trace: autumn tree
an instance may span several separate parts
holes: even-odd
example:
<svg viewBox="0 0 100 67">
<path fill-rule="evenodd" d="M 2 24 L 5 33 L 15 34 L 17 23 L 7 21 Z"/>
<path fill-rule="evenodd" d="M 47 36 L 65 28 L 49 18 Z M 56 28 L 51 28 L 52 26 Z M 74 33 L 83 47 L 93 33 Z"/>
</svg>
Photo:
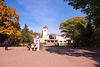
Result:
<svg viewBox="0 0 100 67">
<path fill-rule="evenodd" d="M 10 35 L 8 39 L 10 40 L 12 46 L 13 45 L 19 45 L 19 43 L 21 39 L 21 37 L 22 35 L 20 30 L 19 29 L 16 33 L 16 36 L 12 35 Z"/>
<path fill-rule="evenodd" d="M 12 7 L 7 6 L 5 2 L 3 1 L 5 0 L 0 0 L 0 38 L 2 38 L 7 37 L 8 38 L 10 36 L 14 36 L 18 37 L 19 34 L 17 33 L 21 31 L 18 30 L 20 29 L 19 18 L 20 17 L 18 13 L 16 13 L 16 9 Z M 6 39 L 7 38 L 5 38 L 5 39 Z M 2 40 L 2 42 L 3 42 L 3 41 Z"/>
<path fill-rule="evenodd" d="M 71 18 L 64 22 L 60 23 L 59 29 L 60 28 L 62 33 L 63 31 L 66 35 L 71 37 L 72 39 L 74 35 L 75 26 L 78 22 L 79 23 L 84 26 L 86 26 L 87 22 L 86 18 L 84 17 L 75 17 Z"/>
</svg>

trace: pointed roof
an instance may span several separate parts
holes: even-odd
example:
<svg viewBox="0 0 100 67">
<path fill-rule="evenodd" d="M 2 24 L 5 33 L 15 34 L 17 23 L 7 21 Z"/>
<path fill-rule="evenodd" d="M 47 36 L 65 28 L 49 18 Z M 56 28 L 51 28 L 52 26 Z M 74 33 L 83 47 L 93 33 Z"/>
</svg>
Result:
<svg viewBox="0 0 100 67">
<path fill-rule="evenodd" d="M 48 29 L 47 26 L 44 26 L 43 29 L 46 28 Z"/>
</svg>

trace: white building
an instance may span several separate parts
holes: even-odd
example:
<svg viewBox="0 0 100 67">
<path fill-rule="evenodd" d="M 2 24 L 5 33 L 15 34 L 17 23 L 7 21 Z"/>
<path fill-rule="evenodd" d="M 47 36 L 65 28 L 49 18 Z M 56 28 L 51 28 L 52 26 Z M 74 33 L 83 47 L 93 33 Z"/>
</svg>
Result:
<svg viewBox="0 0 100 67">
<path fill-rule="evenodd" d="M 39 36 L 39 38 L 42 42 L 43 43 L 58 43 L 56 42 L 60 41 L 60 43 L 66 43 L 67 41 L 71 41 L 71 38 L 65 38 L 65 36 L 63 37 L 57 34 L 51 33 L 52 34 L 48 34 L 48 30 L 47 26 L 44 26 L 43 29 L 43 36 Z M 37 37 L 33 35 L 34 40 L 35 38 Z"/>
</svg>

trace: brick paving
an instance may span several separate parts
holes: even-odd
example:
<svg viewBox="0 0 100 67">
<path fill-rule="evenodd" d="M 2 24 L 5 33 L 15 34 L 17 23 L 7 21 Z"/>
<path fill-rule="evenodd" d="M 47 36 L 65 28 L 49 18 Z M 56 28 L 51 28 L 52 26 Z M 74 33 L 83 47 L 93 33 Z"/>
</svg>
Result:
<svg viewBox="0 0 100 67">
<path fill-rule="evenodd" d="M 68 48 L 65 49 L 63 46 L 61 50 L 61 48 L 52 47 L 43 49 L 43 50 L 35 52 L 36 51 L 28 51 L 26 47 L 9 47 L 9 50 L 5 51 L 4 48 L 5 47 L 0 47 L 0 67 L 98 67 L 96 66 L 100 67 L 99 66 L 100 63 L 98 61 L 94 60 L 93 61 L 93 57 L 87 57 L 83 55 L 84 56 L 77 56 L 73 54 L 72 54 L 70 50 L 69 54 L 70 52 L 71 54 L 68 55 L 68 54 L 69 53 L 64 51 L 68 50 L 67 51 L 70 49 Z M 78 53 L 82 53 L 82 52 L 83 51 L 79 49 L 78 51 L 81 51 L 81 52 L 78 52 Z M 84 51 L 87 52 L 87 50 Z M 59 52 L 61 51 L 62 53 Z M 77 51 L 76 49 L 76 51 L 77 53 Z M 91 54 L 91 51 L 90 52 Z M 75 52 L 74 53 L 76 54 Z"/>
</svg>

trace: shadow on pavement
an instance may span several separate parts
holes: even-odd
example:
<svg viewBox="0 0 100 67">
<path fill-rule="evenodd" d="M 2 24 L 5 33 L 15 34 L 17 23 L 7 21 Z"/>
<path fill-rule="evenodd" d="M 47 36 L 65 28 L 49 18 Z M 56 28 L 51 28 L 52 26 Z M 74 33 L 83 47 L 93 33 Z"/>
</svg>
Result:
<svg viewBox="0 0 100 67">
<path fill-rule="evenodd" d="M 5 51 L 9 51 L 14 49 L 9 49 L 9 48 Z"/>
<path fill-rule="evenodd" d="M 94 66 L 99 67 L 100 67 L 100 48 L 74 48 L 70 47 L 72 48 L 66 47 L 44 47 L 47 49 L 45 50 L 51 53 L 54 53 L 62 55 L 65 55 L 78 57 L 83 56 L 89 58 L 87 57 L 92 57 L 92 61 L 93 60 L 99 63 L 99 64 Z"/>
</svg>

